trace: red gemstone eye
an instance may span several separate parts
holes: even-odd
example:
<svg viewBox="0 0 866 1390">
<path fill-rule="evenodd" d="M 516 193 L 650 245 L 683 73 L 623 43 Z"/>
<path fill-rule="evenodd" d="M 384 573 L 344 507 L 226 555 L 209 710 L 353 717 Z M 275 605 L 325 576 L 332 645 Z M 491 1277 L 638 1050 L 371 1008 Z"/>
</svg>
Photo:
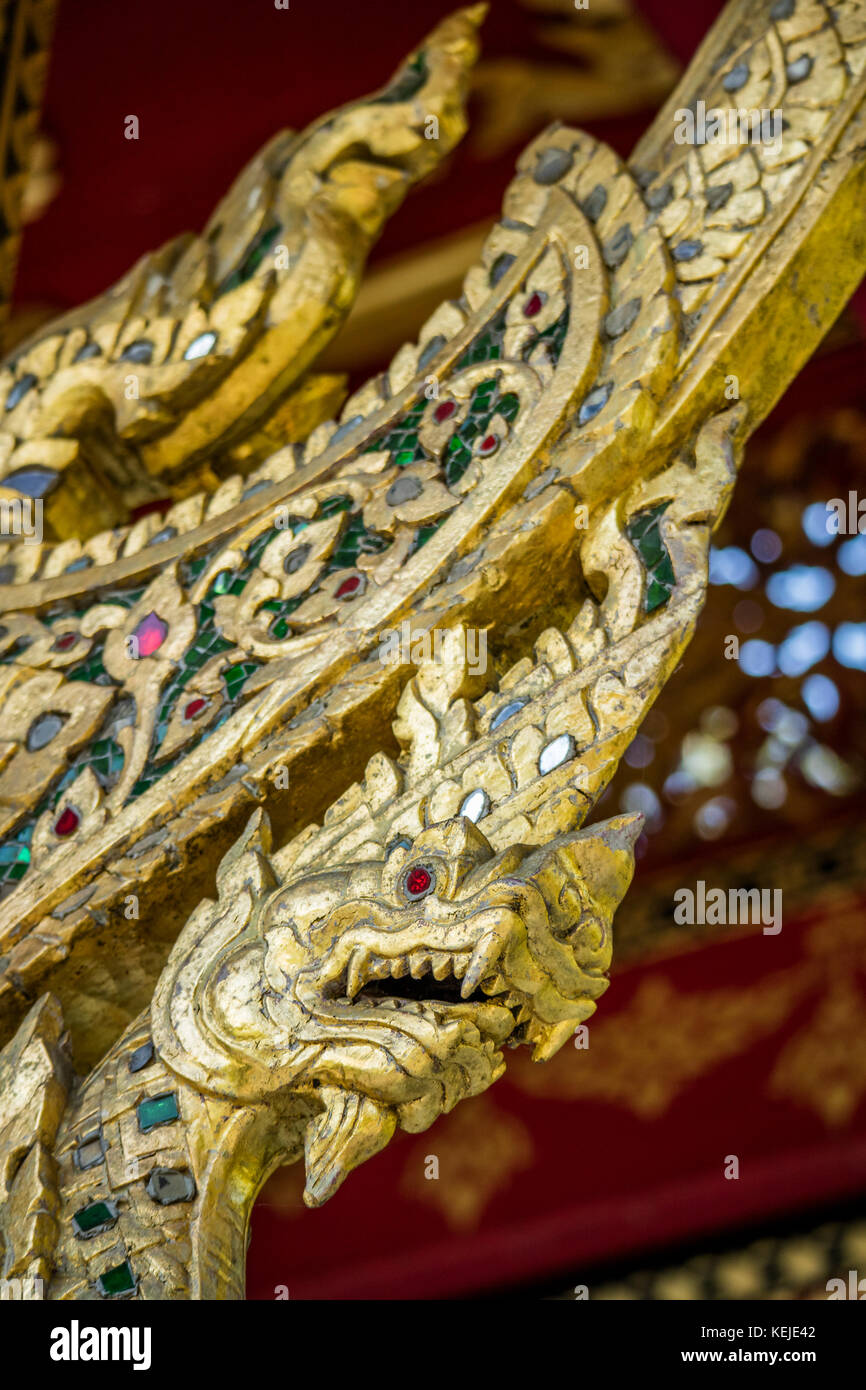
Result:
<svg viewBox="0 0 866 1390">
<path fill-rule="evenodd" d="M 70 649 L 78 640 L 78 634 L 74 632 L 66 632 L 57 637 L 53 645 L 55 650 L 60 651 L 65 651 Z"/>
<path fill-rule="evenodd" d="M 191 720 L 196 718 L 205 708 L 208 702 L 204 697 L 195 697 L 188 702 L 183 712 L 183 716 L 185 720 Z"/>
<path fill-rule="evenodd" d="M 433 878 L 429 870 L 421 866 L 416 866 L 407 873 L 405 881 L 405 888 L 408 896 L 415 898 L 421 897 L 428 893 L 433 885 Z"/>
<path fill-rule="evenodd" d="M 446 400 L 438 404 L 433 413 L 434 423 L 441 423 L 450 418 L 456 412 L 456 402 L 452 400 Z"/>
<path fill-rule="evenodd" d="M 498 435 L 495 433 L 491 433 L 483 438 L 477 446 L 477 451 L 479 455 L 486 457 L 496 451 L 500 442 Z"/>
<path fill-rule="evenodd" d="M 544 299 L 540 293 L 534 292 L 524 307 L 523 312 L 525 317 L 529 318 L 537 316 L 544 304 Z"/>
</svg>

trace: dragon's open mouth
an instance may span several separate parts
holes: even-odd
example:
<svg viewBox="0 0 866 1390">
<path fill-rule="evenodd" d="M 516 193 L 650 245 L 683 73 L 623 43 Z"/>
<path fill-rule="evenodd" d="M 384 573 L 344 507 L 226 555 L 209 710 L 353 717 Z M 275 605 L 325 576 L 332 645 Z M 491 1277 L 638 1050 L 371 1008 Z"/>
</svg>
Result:
<svg viewBox="0 0 866 1390">
<path fill-rule="evenodd" d="M 340 974 L 326 986 L 325 993 L 332 1002 L 347 1005 L 380 1005 L 422 1013 L 426 1006 L 439 1003 L 455 1007 L 496 1004 L 511 1013 L 514 1029 L 529 1019 L 530 1011 L 523 996 L 512 989 L 501 973 L 492 970 L 472 988 L 468 988 L 476 975 L 478 951 L 468 949 L 452 953 L 418 950 L 394 958 L 374 957 L 360 960 L 354 955 Z"/>
</svg>

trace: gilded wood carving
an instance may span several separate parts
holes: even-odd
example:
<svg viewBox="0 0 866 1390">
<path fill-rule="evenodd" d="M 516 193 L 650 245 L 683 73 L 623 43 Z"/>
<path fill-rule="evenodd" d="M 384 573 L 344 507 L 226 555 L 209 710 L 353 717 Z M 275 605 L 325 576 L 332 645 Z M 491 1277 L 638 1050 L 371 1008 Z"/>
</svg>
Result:
<svg viewBox="0 0 866 1390">
<path fill-rule="evenodd" d="M 350 303 L 368 245 L 401 195 L 463 132 L 462 100 L 483 9 L 463 10 L 436 30 L 386 89 L 293 137 L 278 136 L 244 173 L 206 231 L 145 260 L 110 295 L 42 331 L 4 367 L 3 498 L 43 502 L 49 542 L 10 541 L 0 558 L 0 876 L 0 1013 L 5 1025 L 0 1112 L 3 1273 L 46 1280 L 49 1297 L 242 1298 L 246 1227 L 256 1192 L 274 1167 L 304 1155 L 307 1203 L 317 1205 L 399 1128 L 416 1132 L 502 1075 L 505 1046 L 527 1045 L 544 1062 L 594 1010 L 611 960 L 611 920 L 631 878 L 637 816 L 583 824 L 692 634 L 704 597 L 710 536 L 728 504 L 744 442 L 812 351 L 863 274 L 865 24 L 855 3 L 731 3 L 628 165 L 583 133 L 556 125 L 526 149 L 477 267 L 383 372 L 334 410 L 335 383 L 308 370 Z M 783 113 L 775 138 L 696 143 L 680 134 L 703 108 Z M 119 507 L 158 488 L 177 498 L 167 514 L 122 525 Z"/>
</svg>

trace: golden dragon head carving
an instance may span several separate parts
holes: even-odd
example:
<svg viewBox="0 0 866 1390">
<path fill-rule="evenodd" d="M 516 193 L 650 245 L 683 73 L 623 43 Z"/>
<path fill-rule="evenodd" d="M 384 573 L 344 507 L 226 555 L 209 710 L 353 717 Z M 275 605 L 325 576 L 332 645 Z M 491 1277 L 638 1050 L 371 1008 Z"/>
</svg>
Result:
<svg viewBox="0 0 866 1390">
<path fill-rule="evenodd" d="M 277 1104 L 299 1094 L 325 1105 L 307 1131 L 307 1202 L 316 1206 L 329 1197 L 352 1167 L 387 1142 L 396 1126 L 416 1133 L 460 1101 L 485 1089 L 504 1073 L 503 1045 L 531 1044 L 535 1060 L 544 1060 L 596 1007 L 611 959 L 611 919 L 632 877 L 634 844 L 642 818 L 624 815 L 537 848 L 516 844 L 497 853 L 472 821 L 459 816 L 394 844 L 384 859 L 351 863 L 277 884 L 268 853 L 271 830 L 258 812 L 239 845 L 220 865 L 218 900 L 202 906 L 179 936 L 153 1000 L 154 1036 L 165 1062 L 194 1084 L 241 1101 Z"/>
</svg>

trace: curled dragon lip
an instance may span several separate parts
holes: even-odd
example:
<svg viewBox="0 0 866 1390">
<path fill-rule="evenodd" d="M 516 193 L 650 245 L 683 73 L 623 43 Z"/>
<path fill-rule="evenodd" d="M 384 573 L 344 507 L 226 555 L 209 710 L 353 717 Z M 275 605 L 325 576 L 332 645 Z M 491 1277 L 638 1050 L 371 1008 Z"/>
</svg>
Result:
<svg viewBox="0 0 866 1390">
<path fill-rule="evenodd" d="M 509 1042 L 515 1028 L 514 1010 L 491 1000 L 457 1003 L 434 999 L 403 999 L 360 992 L 353 1001 L 344 996 L 326 1000 L 309 988 L 305 991 L 296 990 L 295 999 L 306 1015 L 302 1032 L 305 1043 L 324 1046 L 312 1067 L 317 1077 L 328 1076 L 338 1085 L 349 1085 L 349 1075 L 354 1076 L 350 1087 L 390 1104 L 410 1103 L 441 1082 L 454 1067 L 457 1087 L 462 1094 L 472 1094 L 492 1084 L 504 1071 L 503 1045 Z M 466 1070 L 466 1050 L 476 1054 L 477 1064 Z M 389 1080 L 385 1089 L 378 1084 L 386 1072 Z M 389 1058 L 388 1067 L 383 1067 L 383 1054 Z"/>
</svg>

